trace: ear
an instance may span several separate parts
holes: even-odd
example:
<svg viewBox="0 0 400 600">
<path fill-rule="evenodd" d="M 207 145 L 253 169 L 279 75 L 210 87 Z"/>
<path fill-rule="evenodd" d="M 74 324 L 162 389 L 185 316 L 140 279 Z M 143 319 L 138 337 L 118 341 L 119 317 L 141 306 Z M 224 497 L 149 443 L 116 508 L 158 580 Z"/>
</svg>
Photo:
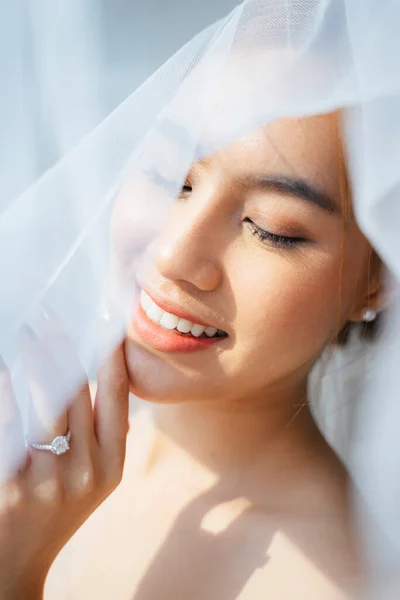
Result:
<svg viewBox="0 0 400 600">
<path fill-rule="evenodd" d="M 359 294 L 353 310 L 349 317 L 348 321 L 353 322 L 364 322 L 364 311 L 367 309 L 373 309 L 378 315 L 390 305 L 394 292 L 390 283 L 389 274 L 379 257 L 372 251 L 367 270 L 366 283 L 361 287 L 363 288 Z"/>
</svg>

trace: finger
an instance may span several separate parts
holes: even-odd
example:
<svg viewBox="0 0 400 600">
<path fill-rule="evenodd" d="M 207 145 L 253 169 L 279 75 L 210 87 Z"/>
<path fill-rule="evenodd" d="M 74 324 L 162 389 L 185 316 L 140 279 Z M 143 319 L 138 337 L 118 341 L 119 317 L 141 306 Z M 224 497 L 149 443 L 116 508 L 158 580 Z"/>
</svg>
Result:
<svg viewBox="0 0 400 600">
<path fill-rule="evenodd" d="M 54 367 L 57 377 L 54 393 L 56 398 L 60 400 L 61 406 L 67 405 L 67 429 L 74 433 L 75 447 L 82 443 L 85 447 L 94 442 L 93 412 L 90 392 L 86 375 L 78 357 L 75 346 L 65 330 L 61 326 L 54 312 L 48 307 L 41 306 L 35 318 L 35 325 L 43 345 L 51 351 L 51 358 L 55 363 Z"/>
<path fill-rule="evenodd" d="M 51 354 L 50 346 L 46 346 L 38 337 L 35 331 L 30 326 L 25 326 L 21 338 L 21 355 L 30 394 L 28 433 L 29 443 L 50 443 L 59 436 L 63 436 L 67 430 L 66 402 L 59 397 L 59 374 Z M 62 491 L 57 463 L 63 456 L 55 456 L 51 451 L 36 449 L 31 446 L 29 448 L 31 458 L 29 471 L 27 475 L 27 488 L 32 496 L 33 501 L 44 501 L 50 504 L 60 499 Z"/>
<path fill-rule="evenodd" d="M 23 329 L 20 345 L 23 364 L 31 399 L 29 410 L 28 436 L 30 441 L 37 443 L 50 443 L 54 438 L 65 434 L 67 430 L 66 399 L 61 388 L 61 374 L 52 356 L 50 345 L 41 341 L 36 333 L 30 326 L 26 325 Z"/>
<path fill-rule="evenodd" d="M 128 412 L 129 384 L 122 344 L 108 359 L 100 370 L 98 376 L 98 383 L 94 411 L 94 419 L 95 433 L 105 466 L 111 469 L 122 469 L 125 457 L 126 439 L 128 428 Z"/>
<path fill-rule="evenodd" d="M 93 410 L 90 389 L 87 380 L 81 387 L 75 396 L 68 410 L 68 428 L 74 438 L 74 451 L 80 452 L 81 449 L 86 449 L 94 445 L 96 440 L 95 435 L 93 419 Z"/>
<path fill-rule="evenodd" d="M 66 494 L 75 496 L 80 496 L 92 490 L 94 483 L 94 473 L 93 458 L 97 446 L 94 433 L 92 402 L 88 383 L 86 382 L 80 389 L 71 403 L 67 413 L 69 440 L 69 449 L 66 456 L 55 456 L 50 452 L 38 450 L 31 463 L 29 482 L 29 488 L 35 499 L 48 502 L 53 502 L 60 499 Z"/>
<path fill-rule="evenodd" d="M 83 397 L 76 391 L 81 389 L 84 374 L 78 360 L 71 341 L 58 325 L 42 314 L 40 319 L 35 318 L 35 329 L 26 326 L 21 344 L 21 353 L 31 395 L 31 406 L 29 428 L 29 442 L 34 443 L 48 443 L 67 434 L 69 415 L 68 407 L 72 398 Z M 64 492 L 64 483 L 68 473 L 68 458 L 55 454 L 48 450 L 35 449 L 31 447 L 30 488 L 36 498 L 52 500 Z M 94 438 L 92 425 L 91 430 L 92 439 Z M 72 452 L 73 444 L 71 438 L 70 443 Z M 70 452 L 67 447 L 67 457 Z M 65 443 L 60 438 L 59 442 Z"/>
<path fill-rule="evenodd" d="M 68 412 L 68 416 L 69 430 L 71 435 L 68 462 L 62 476 L 64 483 L 63 488 L 75 497 L 80 496 L 92 491 L 95 481 L 95 457 L 98 449 L 94 431 L 92 402 L 91 395 L 88 383 L 86 382 L 76 395 L 72 403 Z"/>
<path fill-rule="evenodd" d="M 0 485 L 13 476 L 23 465 L 26 459 L 26 450 L 24 440 L 22 421 L 15 397 L 9 370 L 0 356 Z"/>
</svg>

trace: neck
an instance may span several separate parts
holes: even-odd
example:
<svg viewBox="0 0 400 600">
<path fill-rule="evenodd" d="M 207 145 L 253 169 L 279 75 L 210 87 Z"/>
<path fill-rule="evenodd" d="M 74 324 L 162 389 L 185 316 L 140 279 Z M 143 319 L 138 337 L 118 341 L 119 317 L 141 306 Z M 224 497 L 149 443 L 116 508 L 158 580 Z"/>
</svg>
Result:
<svg viewBox="0 0 400 600">
<path fill-rule="evenodd" d="M 209 399 L 154 405 L 154 419 L 159 439 L 157 444 L 159 457 L 173 456 L 183 452 L 209 471 L 219 475 L 238 472 L 264 457 L 277 465 L 295 454 L 290 449 L 299 447 L 299 441 L 312 444 L 313 434 L 319 438 L 319 433 L 306 402 L 306 382 L 289 393 L 270 395 L 266 394 L 261 398 L 249 398 L 226 402 Z"/>
</svg>

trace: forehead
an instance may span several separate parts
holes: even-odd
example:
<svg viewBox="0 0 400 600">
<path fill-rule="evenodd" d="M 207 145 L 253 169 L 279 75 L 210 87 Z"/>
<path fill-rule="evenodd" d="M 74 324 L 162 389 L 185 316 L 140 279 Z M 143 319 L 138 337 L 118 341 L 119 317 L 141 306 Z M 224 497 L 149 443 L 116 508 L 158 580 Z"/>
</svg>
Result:
<svg viewBox="0 0 400 600">
<path fill-rule="evenodd" d="M 347 180 L 341 144 L 340 133 L 339 112 L 310 117 L 277 119 L 249 134 L 216 150 L 210 150 L 210 144 L 205 135 L 196 136 L 184 127 L 181 120 L 171 121 L 168 117 L 160 120 L 148 140 L 147 146 L 139 166 L 146 173 L 156 171 L 170 181 L 176 183 L 178 189 L 191 166 L 207 167 L 207 175 L 213 176 L 219 185 L 234 183 L 235 181 L 257 179 L 264 177 L 285 177 L 304 182 L 330 197 L 341 211 L 344 183 L 347 190 Z"/>
<path fill-rule="evenodd" d="M 223 169 L 225 174 L 272 174 L 276 173 L 304 178 L 314 183 L 322 186 L 334 194 L 339 184 L 339 173 L 343 163 L 339 132 L 339 122 L 337 114 L 331 114 L 297 119 L 279 119 L 208 157 L 208 162 L 211 167 Z"/>
</svg>

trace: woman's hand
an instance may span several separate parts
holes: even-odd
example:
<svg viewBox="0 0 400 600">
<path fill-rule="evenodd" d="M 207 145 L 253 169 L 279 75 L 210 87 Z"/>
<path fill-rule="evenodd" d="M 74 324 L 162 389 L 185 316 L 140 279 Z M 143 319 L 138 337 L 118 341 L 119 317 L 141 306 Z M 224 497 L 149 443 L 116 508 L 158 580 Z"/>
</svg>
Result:
<svg viewBox="0 0 400 600">
<path fill-rule="evenodd" d="M 30 448 L 26 462 L 12 477 L 0 483 L 0 600 L 24 600 L 41 598 L 47 573 L 58 552 L 88 517 L 115 488 L 121 480 L 125 455 L 126 436 L 128 429 L 128 382 L 122 346 L 111 356 L 99 373 L 97 392 L 93 409 L 88 383 L 84 384 L 80 391 L 68 405 L 68 411 L 54 418 L 54 394 L 65 378 L 72 360 L 70 350 L 58 334 L 49 345 L 49 340 L 36 338 L 31 329 L 25 340 L 25 359 L 33 409 L 29 431 L 30 442 L 49 443 L 57 436 L 63 436 L 69 429 L 71 433 L 70 450 L 60 456 L 48 451 Z M 0 366 L 0 456 L 7 457 L 7 441 L 14 443 L 22 430 L 19 413 L 12 388 L 10 374 L 3 362 Z M 53 351 L 57 347 L 65 353 L 59 361 Z"/>
</svg>

